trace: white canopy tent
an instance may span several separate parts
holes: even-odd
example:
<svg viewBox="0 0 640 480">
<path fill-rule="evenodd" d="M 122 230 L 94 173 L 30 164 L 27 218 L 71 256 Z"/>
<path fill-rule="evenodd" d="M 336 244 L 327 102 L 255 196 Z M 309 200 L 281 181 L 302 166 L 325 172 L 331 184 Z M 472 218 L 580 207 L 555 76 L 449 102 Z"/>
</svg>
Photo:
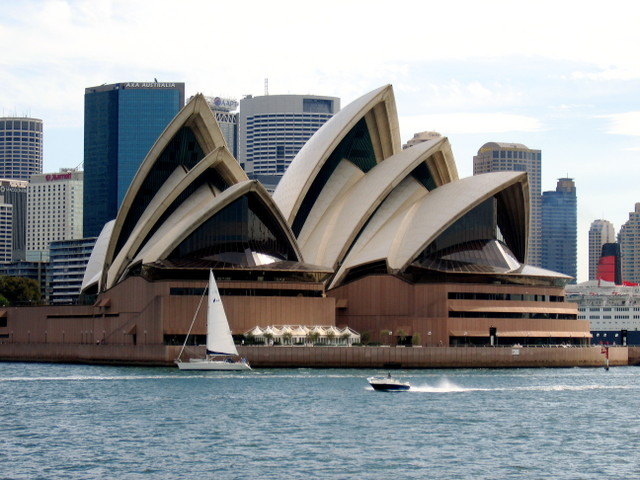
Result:
<svg viewBox="0 0 640 480">
<path fill-rule="evenodd" d="M 335 326 L 323 326 L 317 325 L 313 326 L 297 325 L 271 325 L 264 327 L 257 326 L 244 333 L 245 337 L 252 337 L 256 342 L 268 345 L 278 344 L 283 345 L 310 345 L 317 344 L 350 346 L 355 343 L 360 343 L 361 339 L 361 335 L 348 327 L 342 329 Z"/>
</svg>

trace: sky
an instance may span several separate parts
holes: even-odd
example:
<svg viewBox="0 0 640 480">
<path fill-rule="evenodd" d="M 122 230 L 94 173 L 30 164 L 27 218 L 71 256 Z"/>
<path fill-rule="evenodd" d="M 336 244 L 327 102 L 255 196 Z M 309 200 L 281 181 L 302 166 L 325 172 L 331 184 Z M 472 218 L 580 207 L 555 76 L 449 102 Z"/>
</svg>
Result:
<svg viewBox="0 0 640 480">
<path fill-rule="evenodd" d="M 187 98 L 195 93 L 239 99 L 248 94 L 263 95 L 267 78 L 269 94 L 314 94 L 340 97 L 342 106 L 385 84 L 393 84 L 403 143 L 420 131 L 435 130 L 450 139 L 460 178 L 472 175 L 472 158 L 486 142 L 515 142 L 542 151 L 542 191 L 555 190 L 557 179 L 567 176 L 575 180 L 578 196 L 578 281 L 587 280 L 588 230 L 593 219 L 611 220 L 617 232 L 639 200 L 640 152 L 640 2 L 633 0 L 610 0 L 606 2 L 563 0 L 514 1 L 488 0 L 406 1 L 352 0 L 313 2 L 290 1 L 134 0 L 4 0 L 0 2 L 0 105 L 2 116 L 29 116 L 44 120 L 44 172 L 82 166 L 84 88 L 103 84 L 133 81 L 185 82 Z"/>
</svg>

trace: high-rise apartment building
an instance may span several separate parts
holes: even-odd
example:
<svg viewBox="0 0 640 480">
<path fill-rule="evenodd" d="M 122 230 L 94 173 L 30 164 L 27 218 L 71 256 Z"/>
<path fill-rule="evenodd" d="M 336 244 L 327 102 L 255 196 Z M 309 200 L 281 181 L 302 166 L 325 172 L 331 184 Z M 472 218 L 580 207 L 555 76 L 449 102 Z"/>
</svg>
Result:
<svg viewBox="0 0 640 480">
<path fill-rule="evenodd" d="M 81 239 L 54 241 L 50 242 L 50 254 L 47 272 L 47 288 L 46 297 L 50 304 L 75 304 L 79 296 L 86 267 L 97 238 L 83 238 Z"/>
<path fill-rule="evenodd" d="M 12 205 L 12 221 L 11 226 L 12 248 L 12 261 L 17 262 L 25 259 L 26 241 L 27 198 L 27 190 L 28 182 L 23 180 L 0 179 L 0 196 L 3 197 L 3 203 Z"/>
<path fill-rule="evenodd" d="M 536 266 L 541 266 L 541 151 L 530 149 L 524 145 L 516 143 L 506 143 L 490 142 L 483 145 L 473 159 L 473 175 L 499 171 L 524 171 L 528 173 L 530 196 L 530 224 L 527 263 Z"/>
<path fill-rule="evenodd" d="M 42 173 L 43 165 L 43 123 L 41 119 L 22 117 L 1 117 L 0 122 L 0 178 L 28 181 L 32 175 Z"/>
<path fill-rule="evenodd" d="M 640 283 L 640 203 L 636 203 L 634 211 L 629 213 L 629 220 L 623 224 L 618 235 L 618 243 L 620 243 L 622 271 L 622 278 L 624 282 Z"/>
<path fill-rule="evenodd" d="M 602 245 L 616 242 L 616 239 L 614 227 L 612 223 L 606 220 L 599 219 L 592 222 L 588 234 L 588 253 L 589 257 L 588 268 L 588 280 L 596 280 L 598 268 L 602 251 Z"/>
<path fill-rule="evenodd" d="M 267 95 L 254 97 L 248 96 L 240 101 L 238 160 L 250 177 L 261 175 L 272 175 L 281 176 L 301 148 L 316 131 L 340 109 L 340 98 L 308 95 Z"/>
<path fill-rule="evenodd" d="M 155 141 L 184 104 L 184 83 L 152 83 L 128 82 L 85 88 L 84 158 L 85 186 L 84 198 L 86 206 L 84 220 L 84 237 L 98 236 L 105 223 L 115 218 L 120 205 L 135 173 Z"/>
<path fill-rule="evenodd" d="M 57 240 L 68 240 L 82 238 L 83 226 L 83 171 L 64 169 L 57 173 L 34 175 L 28 187 L 27 198 L 27 259 L 31 261 L 46 261 L 49 255 L 50 242 Z M 93 208 L 94 203 L 89 201 L 89 208 Z"/>
<path fill-rule="evenodd" d="M 543 192 L 541 208 L 541 230 L 542 234 L 541 241 L 541 266 L 546 269 L 562 273 L 574 277 L 574 283 L 577 276 L 577 203 L 576 188 L 573 179 L 567 178 L 560 178 L 557 183 L 556 190 Z"/>
</svg>

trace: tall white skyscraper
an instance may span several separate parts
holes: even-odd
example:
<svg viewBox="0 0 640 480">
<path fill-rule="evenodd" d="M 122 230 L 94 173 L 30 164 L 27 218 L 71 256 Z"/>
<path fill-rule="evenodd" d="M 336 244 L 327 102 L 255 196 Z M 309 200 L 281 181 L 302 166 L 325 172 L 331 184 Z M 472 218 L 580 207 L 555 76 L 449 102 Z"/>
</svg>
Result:
<svg viewBox="0 0 640 480">
<path fill-rule="evenodd" d="M 313 134 L 340 109 L 340 98 L 308 95 L 267 95 L 255 97 L 248 96 L 240 101 L 238 161 L 249 175 L 282 175 L 297 153 Z"/>
<path fill-rule="evenodd" d="M 42 173 L 43 163 L 43 123 L 41 119 L 22 117 L 1 117 L 0 122 L 0 178 L 29 181 L 32 175 Z"/>
<path fill-rule="evenodd" d="M 83 238 L 83 180 L 84 176 L 82 171 L 64 169 L 57 173 L 34 175 L 28 187 L 27 196 L 27 260 L 35 261 L 48 260 L 49 248 L 49 242 L 56 240 L 69 240 Z"/>
<path fill-rule="evenodd" d="M 640 203 L 636 203 L 634 211 L 629 213 L 629 220 L 623 224 L 618 235 L 618 241 L 620 245 L 622 276 L 623 281 L 627 282 L 640 283 Z"/>
<path fill-rule="evenodd" d="M 605 243 L 612 243 L 616 242 L 615 230 L 613 224 L 607 220 L 597 219 L 592 222 L 588 234 L 588 253 L 589 257 L 588 270 L 588 280 L 596 280 L 597 270 L 602 248 Z"/>
<path fill-rule="evenodd" d="M 480 148 L 477 155 L 473 157 L 473 175 L 499 171 L 524 171 L 528 173 L 530 193 L 530 224 L 527 263 L 534 266 L 542 266 L 541 247 L 541 151 L 530 149 L 522 144 L 510 143 L 488 142 Z"/>
</svg>

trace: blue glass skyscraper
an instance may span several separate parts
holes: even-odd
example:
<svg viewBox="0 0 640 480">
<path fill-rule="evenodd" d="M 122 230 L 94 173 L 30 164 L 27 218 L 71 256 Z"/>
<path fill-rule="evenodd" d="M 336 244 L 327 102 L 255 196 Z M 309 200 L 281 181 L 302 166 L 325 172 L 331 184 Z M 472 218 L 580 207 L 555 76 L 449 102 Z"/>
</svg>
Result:
<svg viewBox="0 0 640 480">
<path fill-rule="evenodd" d="M 559 178 L 555 191 L 548 191 L 542 193 L 541 258 L 541 267 L 547 269 L 562 273 L 576 278 L 577 274 L 577 201 L 575 184 L 571 178 Z"/>
<path fill-rule="evenodd" d="M 83 230 L 84 237 L 98 236 L 105 223 L 115 218 L 119 207 L 134 175 L 151 147 L 167 125 L 184 105 L 184 83 L 150 83 L 131 82 L 98 86 L 85 89 L 84 170 L 84 207 Z"/>
</svg>

